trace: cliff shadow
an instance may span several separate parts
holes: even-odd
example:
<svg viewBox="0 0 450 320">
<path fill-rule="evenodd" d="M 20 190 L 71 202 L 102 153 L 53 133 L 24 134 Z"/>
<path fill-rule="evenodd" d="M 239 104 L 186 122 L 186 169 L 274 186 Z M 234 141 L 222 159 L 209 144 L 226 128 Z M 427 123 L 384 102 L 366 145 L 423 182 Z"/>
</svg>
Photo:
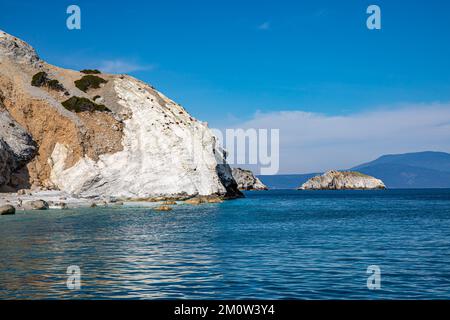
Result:
<svg viewBox="0 0 450 320">
<path fill-rule="evenodd" d="M 16 192 L 22 189 L 30 189 L 31 187 L 29 170 L 27 166 L 23 166 L 12 173 L 10 179 L 9 183 L 1 188 L 0 187 L 0 192 Z"/>
</svg>

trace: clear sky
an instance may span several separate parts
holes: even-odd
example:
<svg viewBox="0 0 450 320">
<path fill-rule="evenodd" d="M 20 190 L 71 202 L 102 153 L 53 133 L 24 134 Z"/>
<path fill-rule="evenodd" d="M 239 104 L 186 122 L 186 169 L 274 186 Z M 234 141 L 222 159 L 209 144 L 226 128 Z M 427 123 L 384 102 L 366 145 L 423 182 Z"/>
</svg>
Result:
<svg viewBox="0 0 450 320">
<path fill-rule="evenodd" d="M 182 105 L 196 117 L 216 127 L 258 125 L 262 117 L 273 116 L 273 127 L 286 125 L 294 127 L 297 116 L 307 112 L 309 117 L 322 117 L 326 119 L 352 119 L 376 112 L 385 117 L 385 111 L 418 113 L 431 106 L 448 113 L 450 97 L 450 1 L 441 0 L 381 1 L 346 0 L 286 1 L 185 0 L 143 1 L 4 1 L 0 1 L 0 29 L 19 37 L 34 46 L 42 58 L 59 66 L 76 69 L 97 67 L 110 72 L 129 73 L 149 83 Z M 450 151 L 444 134 L 419 145 L 407 141 L 388 147 L 370 148 L 341 159 L 328 149 L 326 157 L 337 159 L 321 164 L 302 165 L 283 161 L 281 172 L 302 172 L 354 165 L 383 153 L 436 149 Z M 82 15 L 81 30 L 67 30 L 66 25 L 66 7 L 71 4 L 80 5 Z M 372 3 L 381 7 L 382 30 L 368 30 L 366 26 L 366 9 Z M 294 129 L 287 137 L 281 130 L 282 148 L 286 150 L 298 149 L 296 143 L 282 144 L 297 134 Z M 443 122 L 442 113 L 435 112 Z M 376 130 L 385 131 L 382 124 Z M 288 158 L 299 156 L 293 153 Z"/>
</svg>

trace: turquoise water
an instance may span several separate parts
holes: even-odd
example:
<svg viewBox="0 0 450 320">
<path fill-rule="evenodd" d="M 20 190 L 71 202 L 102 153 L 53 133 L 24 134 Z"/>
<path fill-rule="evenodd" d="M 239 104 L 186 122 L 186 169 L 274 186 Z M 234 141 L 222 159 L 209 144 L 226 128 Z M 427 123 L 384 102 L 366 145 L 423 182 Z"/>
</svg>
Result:
<svg viewBox="0 0 450 320">
<path fill-rule="evenodd" d="M 277 191 L 247 193 L 247 198 L 223 203 L 199 206 L 177 205 L 172 212 L 155 212 L 147 208 L 97 208 L 93 209 L 19 213 L 14 216 L 0 216 L 0 298 L 149 298 L 238 299 L 248 298 L 271 299 L 365 299 L 394 298 L 450 299 L 450 190 L 320 191 Z M 81 269 L 81 289 L 69 290 L 66 285 L 66 270 L 69 265 L 78 265 Z M 378 265 L 381 270 L 381 289 L 368 290 L 366 269 L 370 265 Z"/>
</svg>

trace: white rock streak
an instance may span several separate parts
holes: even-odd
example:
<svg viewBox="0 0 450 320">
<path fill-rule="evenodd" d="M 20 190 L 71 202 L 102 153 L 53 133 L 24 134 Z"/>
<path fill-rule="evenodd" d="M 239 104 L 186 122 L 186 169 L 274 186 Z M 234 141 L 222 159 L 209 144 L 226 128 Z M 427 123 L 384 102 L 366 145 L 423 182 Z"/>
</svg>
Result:
<svg viewBox="0 0 450 320">
<path fill-rule="evenodd" d="M 226 190 L 217 173 L 216 168 L 218 163 L 215 156 L 222 151 L 216 150 L 215 138 L 206 125 L 194 119 L 180 106 L 138 80 L 125 76 L 114 80 L 115 91 L 118 97 L 118 101 L 132 116 L 124 122 L 123 150 L 114 154 L 101 155 L 99 160 L 95 161 L 85 156 L 69 169 L 65 165 L 71 151 L 65 145 L 57 144 L 49 161 L 52 169 L 50 178 L 53 183 L 63 191 L 87 197 L 102 194 L 119 197 L 149 197 L 163 195 L 198 195 L 225 194 Z"/>
</svg>

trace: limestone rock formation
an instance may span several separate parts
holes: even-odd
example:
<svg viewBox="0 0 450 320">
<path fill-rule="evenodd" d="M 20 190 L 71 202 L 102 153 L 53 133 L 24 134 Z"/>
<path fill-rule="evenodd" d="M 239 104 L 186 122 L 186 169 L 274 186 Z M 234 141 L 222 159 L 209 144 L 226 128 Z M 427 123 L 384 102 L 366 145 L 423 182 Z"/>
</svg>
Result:
<svg viewBox="0 0 450 320">
<path fill-rule="evenodd" d="M 9 115 L 29 133 L 37 144 L 39 151 L 26 167 L 30 185 L 60 190 L 82 197 L 92 197 L 104 195 L 120 198 L 148 198 L 160 196 L 178 197 L 211 195 L 233 197 L 241 195 L 223 156 L 225 152 L 216 145 L 216 138 L 206 124 L 193 118 L 185 109 L 150 86 L 129 76 L 97 73 L 88 74 L 56 67 L 41 60 L 30 45 L 0 30 L 0 97 Z M 3 144 L 0 148 L 0 157 L 7 157 Z"/>
<path fill-rule="evenodd" d="M 297 189 L 304 190 L 336 190 L 353 189 L 357 190 L 380 189 L 384 189 L 386 188 L 384 184 L 381 180 L 375 178 L 358 172 L 350 171 L 336 171 L 332 170 L 325 173 L 325 174 L 313 177 L 306 182 L 300 187 Z"/>
<path fill-rule="evenodd" d="M 232 170 L 232 174 L 234 178 L 237 183 L 240 190 L 268 190 L 267 186 L 263 184 L 259 178 L 255 177 L 252 171 L 239 168 L 233 168 Z"/>
</svg>

